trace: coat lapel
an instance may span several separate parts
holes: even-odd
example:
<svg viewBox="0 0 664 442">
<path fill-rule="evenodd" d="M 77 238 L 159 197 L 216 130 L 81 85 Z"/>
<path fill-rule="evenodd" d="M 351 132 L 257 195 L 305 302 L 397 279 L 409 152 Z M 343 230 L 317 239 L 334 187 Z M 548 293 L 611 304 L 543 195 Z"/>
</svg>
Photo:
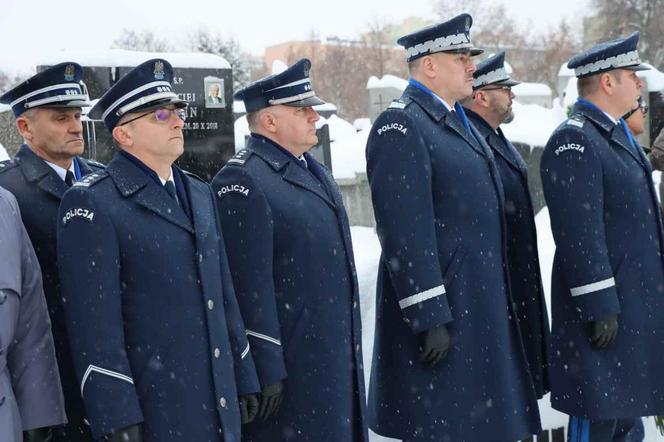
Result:
<svg viewBox="0 0 664 442">
<path fill-rule="evenodd" d="M 633 147 L 630 142 L 620 125 L 616 125 L 612 130 L 610 134 L 610 138 L 611 142 L 618 145 L 629 153 L 642 167 L 646 168 L 644 163 L 638 155 L 636 149 L 641 147 L 635 146 Z"/>
<path fill-rule="evenodd" d="M 315 194 L 329 205 L 334 208 L 335 205 L 321 186 L 314 177 L 313 175 L 303 168 L 291 161 L 285 168 L 283 179 L 299 187 Z"/>
<path fill-rule="evenodd" d="M 431 119 L 438 123 L 442 123 L 455 132 L 463 139 L 467 142 L 472 149 L 484 156 L 486 155 L 476 141 L 472 139 L 472 135 L 468 133 L 457 115 L 447 110 L 443 104 L 436 98 L 426 93 L 413 85 L 409 85 L 404 92 L 403 96 L 414 101 L 429 115 Z"/>
<path fill-rule="evenodd" d="M 281 171 L 283 179 L 303 189 L 315 194 L 334 209 L 335 205 L 327 193 L 311 172 L 297 164 L 297 159 L 266 138 L 252 134 L 246 147 L 262 158 L 277 171 Z"/>
<path fill-rule="evenodd" d="M 635 159 L 640 166 L 647 169 L 646 164 L 642 161 L 634 148 L 632 147 L 630 142 L 623 130 L 620 124 L 616 124 L 612 121 L 597 108 L 581 99 L 575 105 L 573 109 L 573 113 L 580 113 L 592 121 L 595 125 L 606 137 L 612 145 L 616 145 L 625 150 L 631 157 Z"/>
<path fill-rule="evenodd" d="M 42 159 L 32 152 L 27 145 L 22 145 L 15 157 L 20 161 L 22 170 L 28 181 L 36 183 L 39 188 L 60 200 L 64 194 L 68 187 L 53 169 Z"/>
<path fill-rule="evenodd" d="M 193 225 L 184 212 L 163 188 L 137 166 L 120 154 L 116 154 L 114 158 L 109 164 L 106 170 L 112 177 L 116 186 L 123 196 L 127 198 L 132 198 L 135 202 L 164 219 L 194 234 Z"/>
<path fill-rule="evenodd" d="M 477 152 L 486 157 L 488 152 L 479 145 L 480 140 L 481 136 L 477 140 L 473 135 L 473 125 L 469 123 L 470 134 L 466 129 L 457 114 L 449 111 L 445 117 L 445 125 L 453 130 L 458 134 Z M 475 133 L 475 135 L 479 135 L 479 133 Z"/>
<path fill-rule="evenodd" d="M 496 134 L 495 131 L 491 136 L 495 138 L 496 151 L 514 168 L 525 178 L 527 178 L 527 166 L 519 153 L 513 145 L 504 135 L 501 129 L 499 127 Z M 495 145 L 491 142 L 488 142 L 492 147 Z"/>
<path fill-rule="evenodd" d="M 211 222 L 216 218 L 212 211 L 212 202 L 210 198 L 209 192 L 202 188 L 185 174 L 177 168 L 174 168 L 181 178 L 186 190 L 192 215 L 193 225 L 195 231 L 197 244 L 203 244 L 211 239 L 208 236 L 210 229 Z"/>
</svg>

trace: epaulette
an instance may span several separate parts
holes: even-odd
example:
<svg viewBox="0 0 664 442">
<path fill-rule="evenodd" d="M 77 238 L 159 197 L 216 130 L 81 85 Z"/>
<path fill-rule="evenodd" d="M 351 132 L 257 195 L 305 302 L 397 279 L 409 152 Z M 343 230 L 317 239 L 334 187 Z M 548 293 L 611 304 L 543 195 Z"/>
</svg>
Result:
<svg viewBox="0 0 664 442">
<path fill-rule="evenodd" d="M 87 175 L 80 180 L 75 182 L 71 187 L 90 187 L 93 185 L 110 176 L 105 170 L 99 170 Z"/>
<path fill-rule="evenodd" d="M 93 166 L 99 169 L 103 169 L 102 170 L 106 168 L 106 165 L 97 161 L 89 159 L 85 159 L 86 163 L 91 166 Z"/>
<path fill-rule="evenodd" d="M 583 115 L 579 114 L 574 114 L 568 118 L 565 123 L 567 125 L 571 125 L 577 127 L 582 128 L 585 122 L 585 118 Z"/>
<path fill-rule="evenodd" d="M 388 109 L 404 109 L 411 103 L 411 99 L 406 99 L 402 97 L 402 98 L 397 99 L 393 100 L 389 106 L 388 105 Z"/>
<path fill-rule="evenodd" d="M 238 151 L 233 157 L 228 160 L 226 164 L 230 165 L 234 165 L 243 166 L 247 160 L 251 155 L 253 153 L 251 150 L 245 149 L 241 149 L 243 150 Z"/>
<path fill-rule="evenodd" d="M 196 179 L 207 184 L 202 178 L 195 174 L 186 170 L 182 170 L 183 173 L 188 176 Z"/>
<path fill-rule="evenodd" d="M 6 171 L 14 168 L 18 166 L 19 165 L 17 161 L 11 160 L 7 160 L 0 162 L 0 173 L 6 172 Z"/>
</svg>

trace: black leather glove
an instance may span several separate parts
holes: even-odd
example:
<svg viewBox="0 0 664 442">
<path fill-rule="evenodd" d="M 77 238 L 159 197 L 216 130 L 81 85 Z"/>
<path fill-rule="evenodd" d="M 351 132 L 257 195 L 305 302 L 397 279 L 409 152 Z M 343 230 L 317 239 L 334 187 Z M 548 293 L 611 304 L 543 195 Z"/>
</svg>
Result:
<svg viewBox="0 0 664 442">
<path fill-rule="evenodd" d="M 106 436 L 106 440 L 110 442 L 142 442 L 142 430 L 140 424 L 136 424 L 117 431 L 109 434 Z"/>
<path fill-rule="evenodd" d="M 591 345 L 596 349 L 603 349 L 609 346 L 615 339 L 617 335 L 619 326 L 618 323 L 617 315 L 613 315 L 603 319 L 591 322 L 590 339 Z"/>
<path fill-rule="evenodd" d="M 448 331 L 445 325 L 441 325 L 420 333 L 420 345 L 421 361 L 430 367 L 433 367 L 447 356 L 450 344 L 450 339 Z"/>
<path fill-rule="evenodd" d="M 264 387 L 261 393 L 258 415 L 263 421 L 277 414 L 283 401 L 284 395 L 284 384 L 280 380 L 279 382 Z"/>
<path fill-rule="evenodd" d="M 255 418 L 257 414 L 259 402 L 257 394 L 250 394 L 246 395 L 241 395 L 239 398 L 240 409 L 241 415 L 241 423 L 244 424 L 252 422 Z"/>
<path fill-rule="evenodd" d="M 23 442 L 51 442 L 53 437 L 52 431 L 51 427 L 45 427 L 28 430 L 23 432 Z"/>
</svg>

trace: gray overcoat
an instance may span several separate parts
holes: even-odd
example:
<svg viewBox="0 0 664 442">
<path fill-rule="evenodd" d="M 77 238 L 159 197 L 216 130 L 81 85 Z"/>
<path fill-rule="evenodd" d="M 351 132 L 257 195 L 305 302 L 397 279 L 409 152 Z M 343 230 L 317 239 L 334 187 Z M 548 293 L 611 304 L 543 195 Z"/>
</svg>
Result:
<svg viewBox="0 0 664 442">
<path fill-rule="evenodd" d="M 50 321 L 44 296 L 40 268 L 31 243 L 22 223 L 17 202 L 12 194 L 0 186 L 0 442 L 22 442 L 22 430 L 65 424 L 66 420 L 61 385 L 56 361 Z"/>
</svg>

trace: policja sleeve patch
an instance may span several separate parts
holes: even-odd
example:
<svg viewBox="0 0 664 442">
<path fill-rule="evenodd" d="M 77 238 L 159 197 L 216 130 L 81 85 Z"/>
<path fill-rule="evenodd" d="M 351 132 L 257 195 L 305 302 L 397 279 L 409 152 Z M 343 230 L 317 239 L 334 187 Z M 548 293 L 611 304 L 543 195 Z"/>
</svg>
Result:
<svg viewBox="0 0 664 442">
<path fill-rule="evenodd" d="M 229 184 L 221 187 L 217 194 L 220 199 L 229 194 L 239 194 L 248 197 L 249 195 L 250 189 L 240 184 Z"/>
<path fill-rule="evenodd" d="M 89 209 L 85 208 L 72 208 L 67 210 L 67 211 L 63 217 L 62 221 L 65 226 L 71 219 L 76 218 L 81 218 L 86 220 L 92 223 L 95 213 L 95 212 Z"/>
<path fill-rule="evenodd" d="M 570 150 L 575 150 L 581 153 L 583 153 L 586 147 L 576 143 L 566 143 L 568 144 L 564 144 L 557 147 L 554 152 L 556 156 L 558 156 L 563 152 Z"/>
<path fill-rule="evenodd" d="M 390 131 L 397 131 L 406 136 L 408 128 L 403 124 L 401 123 L 393 122 L 391 123 L 387 123 L 377 129 L 376 133 L 380 136 Z"/>
</svg>

